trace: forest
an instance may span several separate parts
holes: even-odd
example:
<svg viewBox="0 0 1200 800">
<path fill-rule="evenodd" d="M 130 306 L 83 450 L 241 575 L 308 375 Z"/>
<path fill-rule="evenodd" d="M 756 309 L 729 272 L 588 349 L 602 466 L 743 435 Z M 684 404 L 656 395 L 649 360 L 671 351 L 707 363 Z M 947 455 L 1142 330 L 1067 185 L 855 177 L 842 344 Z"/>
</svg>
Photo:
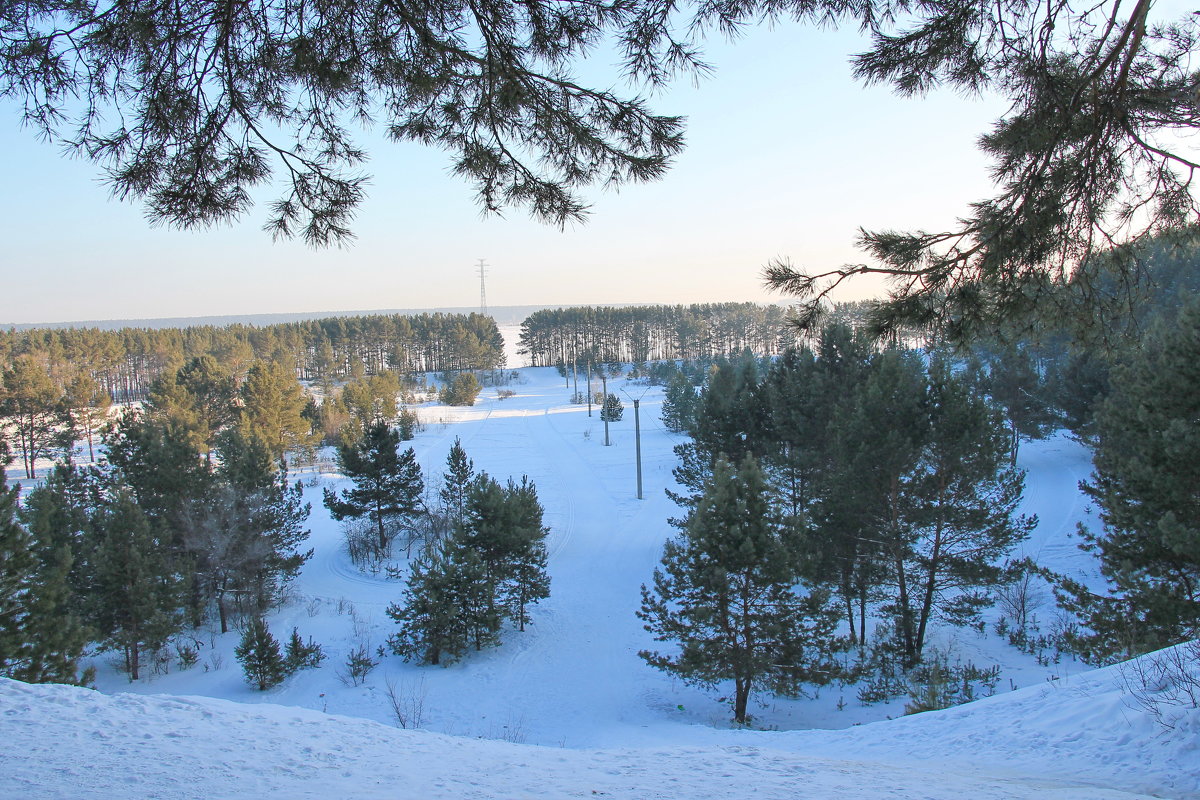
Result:
<svg viewBox="0 0 1200 800">
<path fill-rule="evenodd" d="M 156 379 L 201 356 L 210 356 L 236 375 L 244 375 L 254 362 L 268 361 L 291 367 L 302 381 L 336 380 L 395 371 L 403 374 L 466 370 L 490 370 L 503 365 L 503 342 L 493 319 L 478 314 L 454 315 L 438 314 L 340 317 L 262 326 L 236 325 L 156 329 L 128 328 L 112 331 L 90 328 L 37 329 L 0 332 L 0 362 L 10 366 L 24 357 L 35 360 L 62 388 L 82 376 L 116 403 L 144 399 Z"/>
<path fill-rule="evenodd" d="M 778 308 L 738 304 L 684 307 L 582 308 L 537 312 L 522 325 L 521 348 L 545 366 L 628 370 L 628 380 L 663 384 L 662 424 L 679 436 L 671 495 L 679 510 L 657 570 L 642 589 L 638 618 L 665 648 L 641 651 L 645 663 L 702 687 L 731 680 L 734 720 L 748 724 L 750 698 L 762 694 L 791 697 L 822 685 L 853 686 L 863 704 L 910 695 L 913 710 L 942 707 L 991 690 L 998 675 L 971 662 L 951 664 L 928 643 L 935 625 L 983 630 L 983 612 L 999 603 L 1005 612 L 996 633 L 1042 662 L 1069 656 L 1100 665 L 1186 639 L 1200 621 L 1190 451 L 1195 439 L 1197 295 L 1190 253 L 1165 248 L 1152 257 L 1160 289 L 1127 325 L 1125 345 L 1082 339 L 1048 320 L 1036 337 L 999 332 L 965 347 L 874 339 L 864 304 L 841 306 L 816 337 L 798 338 Z M 123 341 L 134 332 L 40 331 L 8 335 L 3 397 L 6 461 L 20 457 L 29 479 L 39 459 L 58 463 L 24 498 L 8 489 L 0 506 L 0 530 L 7 553 L 0 638 L 4 674 L 32 681 L 90 681 L 82 660 L 91 647 L 117 652 L 131 680 L 161 659 L 195 659 L 186 634 L 202 624 L 245 633 L 238 655 L 258 689 L 321 661 L 320 644 L 293 636 L 285 654 L 264 623 L 313 551 L 305 547 L 310 506 L 288 474 L 324 446 L 354 488 L 323 492 L 323 505 L 343 526 L 344 546 L 357 569 L 405 582 L 387 613 L 398 625 L 387 650 L 417 663 L 446 665 L 501 642 L 506 631 L 524 631 L 532 606 L 550 596 L 543 510 L 529 478 L 499 480 L 475 468 L 457 440 L 440 479 L 427 486 L 412 449 L 400 450 L 424 424 L 410 407 L 437 398 L 446 406 L 474 404 L 503 349 L 490 319 L 430 316 L 320 321 L 258 329 L 142 331 L 170 366 L 120 384 L 114 399 L 102 362 L 88 362 L 82 342 Z M 1102 510 L 1103 529 L 1079 531 L 1084 546 L 1096 553 L 1110 591 L 1106 595 L 1013 554 L 1038 521 L 1017 512 L 1025 481 L 1017 462 L 1022 443 L 1065 427 L 1095 450 L 1097 471 L 1082 488 Z M 1038 586 L 1051 589 L 1072 619 L 1043 630 L 1029 615 L 1029 593 Z M 355 648 L 345 669 L 362 678 L 386 651 Z M 620 422 L 619 399 L 602 397 L 601 420 Z M 146 380 L 137 403 L 112 405 Z M 84 466 L 71 458 L 80 440 L 88 444 Z M 497 387 L 497 403 L 515 392 Z"/>
<path fill-rule="evenodd" d="M 531 366 L 562 366 L 613 363 L 643 364 L 647 362 L 682 359 L 708 359 L 736 354 L 746 350 L 765 357 L 780 353 L 794 337 L 787 329 L 785 308 L 778 306 L 747 303 L 722 303 L 681 306 L 583 307 L 548 309 L 533 313 L 522 323 L 518 351 L 527 357 Z"/>
</svg>

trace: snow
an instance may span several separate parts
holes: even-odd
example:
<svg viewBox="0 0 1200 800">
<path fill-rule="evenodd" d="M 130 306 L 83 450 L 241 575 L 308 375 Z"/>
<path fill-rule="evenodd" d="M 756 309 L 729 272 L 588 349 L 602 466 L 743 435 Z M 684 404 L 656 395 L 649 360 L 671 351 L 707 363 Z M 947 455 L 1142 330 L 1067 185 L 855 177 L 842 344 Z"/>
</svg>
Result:
<svg viewBox="0 0 1200 800">
<path fill-rule="evenodd" d="M 525 632 L 507 631 L 503 644 L 447 668 L 411 665 L 388 653 L 360 687 L 342 680 L 346 655 L 360 644 L 375 652 L 395 628 L 385 609 L 402 596 L 402 582 L 358 572 L 342 550 L 340 529 L 320 505 L 321 489 L 347 486 L 341 475 L 304 474 L 315 553 L 268 624 L 280 640 L 294 628 L 324 645 L 326 662 L 265 693 L 247 687 L 232 653 L 239 634 L 196 631 L 201 663 L 130 684 L 105 655 L 97 658 L 99 691 L 0 683 L 0 797 L 535 797 L 954 797 L 1200 797 L 1200 718 L 1193 711 L 1167 732 L 1124 693 L 1119 668 L 1093 671 L 1069 659 L 1040 665 L 991 631 L 938 630 L 933 640 L 955 657 L 1002 669 L 997 695 L 962 707 L 899 719 L 904 703 L 861 707 L 852 688 L 827 687 L 808 699 L 765 699 L 751 709 L 756 730 L 733 729 L 721 692 L 692 689 L 645 665 L 636 652 L 655 644 L 636 618 L 640 585 L 649 580 L 678 510 L 666 497 L 678 441 L 659 421 L 662 389 L 610 378 L 609 391 L 625 393 L 625 418 L 611 426 L 608 448 L 598 410 L 567 403 L 572 390 L 553 369 L 525 369 L 506 400 L 487 388 L 473 409 L 426 405 L 417 409 L 427 428 L 412 442 L 429 482 L 437 479 L 456 436 L 479 468 L 499 478 L 530 476 L 546 509 L 553 595 L 533 609 L 533 622 Z M 1063 435 L 1023 445 L 1019 464 L 1029 471 L 1023 512 L 1038 514 L 1040 525 L 1023 548 L 1044 566 L 1095 582 L 1095 567 L 1073 538 L 1077 523 L 1096 524 L 1076 485 L 1091 472 L 1086 448 Z M 640 397 L 644 499 L 636 499 L 632 398 Z M 409 730 L 398 729 L 388 689 L 410 707 Z M 1053 624 L 1053 601 L 1043 587 L 1042 628 Z"/>
</svg>

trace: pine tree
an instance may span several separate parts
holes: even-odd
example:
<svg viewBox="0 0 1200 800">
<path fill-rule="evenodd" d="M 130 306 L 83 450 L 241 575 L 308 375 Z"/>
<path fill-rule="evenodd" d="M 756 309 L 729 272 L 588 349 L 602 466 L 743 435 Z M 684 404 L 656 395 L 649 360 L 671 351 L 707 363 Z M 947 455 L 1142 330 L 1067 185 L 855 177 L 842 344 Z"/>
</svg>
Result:
<svg viewBox="0 0 1200 800">
<path fill-rule="evenodd" d="M 935 616 L 958 626 L 976 621 L 979 610 L 992 604 L 990 589 L 1003 581 L 1002 563 L 1016 545 L 1027 537 L 1038 520 L 1014 515 L 1023 491 L 1023 473 L 1010 465 L 1009 435 L 1000 413 L 973 389 L 978 382 L 969 370 L 957 370 L 940 354 L 932 355 L 928 376 L 928 425 L 918 466 L 906 479 L 904 489 L 912 495 L 908 513 L 912 536 L 903 576 L 911 585 L 902 594 L 912 602 L 911 612 L 900 615 L 916 627 L 905 639 L 912 638 L 914 653 L 921 654 L 929 621 Z"/>
<path fill-rule="evenodd" d="M 336 520 L 367 517 L 376 525 L 379 551 L 382 555 L 388 551 L 393 534 L 391 525 L 411 518 L 420 512 L 424 485 L 414 451 L 410 448 L 402 454 L 398 453 L 399 437 L 385 422 L 377 422 L 368 427 L 361 440 L 338 447 L 338 461 L 340 470 L 355 483 L 355 488 L 341 491 L 340 496 L 328 489 L 324 490 L 324 503 Z"/>
<path fill-rule="evenodd" d="M 470 372 L 461 372 L 448 382 L 439 395 L 439 402 L 453 406 L 473 406 L 482 388 L 476 376 Z"/>
<path fill-rule="evenodd" d="M 287 667 L 278 642 L 270 632 L 264 620 L 256 617 L 247 628 L 239 644 L 235 649 L 235 656 L 242 665 L 247 683 L 256 687 L 261 691 L 265 691 L 281 683 L 287 676 Z"/>
<path fill-rule="evenodd" d="M 0 417 L 8 420 L 16 434 L 17 444 L 26 478 L 33 479 L 37 460 L 64 445 L 69 448 L 70 442 L 61 441 L 59 431 L 66 419 L 63 393 L 54 383 L 44 364 L 28 354 L 15 357 L 2 373 L 0 396 Z"/>
<path fill-rule="evenodd" d="M 986 383 L 989 394 L 1004 409 L 1009 425 L 1010 464 L 1015 465 L 1021 439 L 1041 438 L 1052 421 L 1052 416 L 1045 397 L 1048 393 L 1039 374 L 1028 348 L 1010 345 L 1004 347 L 993 361 Z"/>
<path fill-rule="evenodd" d="M 261 439 L 279 464 L 286 472 L 286 453 L 295 450 L 307 450 L 311 443 L 311 427 L 302 414 L 306 404 L 303 391 L 295 377 L 294 370 L 276 362 L 260 362 L 251 368 L 241 389 L 242 421 L 250 434 Z"/>
<path fill-rule="evenodd" d="M 661 410 L 661 418 L 664 425 L 670 432 L 681 433 L 691 429 L 694 424 L 694 416 L 697 404 L 697 394 L 691 381 L 682 371 L 674 371 L 664 391 L 664 397 Z"/>
<path fill-rule="evenodd" d="M 285 672 L 289 675 L 302 669 L 314 668 L 318 667 L 325 657 L 322 647 L 310 637 L 306 643 L 300 636 L 297 628 L 294 627 L 285 650 L 284 660 Z"/>
<path fill-rule="evenodd" d="M 1195 637 L 1200 628 L 1200 458 L 1200 303 L 1193 299 L 1176 320 L 1155 324 L 1135 354 L 1112 372 L 1110 395 L 1098 410 L 1094 476 L 1082 488 L 1099 505 L 1103 529 L 1098 532 L 1082 529 L 1086 547 L 1098 554 L 1102 573 L 1109 583 L 1109 596 L 1096 596 L 1074 583 L 1065 587 L 1069 607 L 1079 612 L 1087 628 L 1077 645 L 1088 660 L 1101 663 L 1146 652 Z"/>
<path fill-rule="evenodd" d="M 766 481 L 754 460 L 748 456 L 737 471 L 723 458 L 718 458 L 704 492 L 680 537 L 667 542 L 660 570 L 655 570 L 653 589 L 642 586 L 642 604 L 638 616 L 658 641 L 678 643 L 677 655 L 643 650 L 639 655 L 653 666 L 676 675 L 688 683 L 710 688 L 727 679 L 734 683 L 733 710 L 737 723 L 748 723 L 747 704 L 752 693 L 761 690 L 793 696 L 804 683 L 825 684 L 835 676 L 835 667 L 826 656 L 833 645 L 834 616 L 821 590 L 798 596 L 796 561 L 777 526 L 771 520 Z"/>
<path fill-rule="evenodd" d="M 600 415 L 602 421 L 609 422 L 616 422 L 622 420 L 624 408 L 619 398 L 616 394 L 610 393 L 604 397 Z"/>
<path fill-rule="evenodd" d="M 60 534 L 40 542 L 14 516 L 19 486 L 10 491 L 0 493 L 0 674 L 30 683 L 87 683 L 88 673 L 80 677 L 78 663 L 90 638 L 75 609 L 75 596 L 71 589 L 70 578 L 74 562 L 70 539 Z M 43 493 L 34 499 L 38 502 L 46 500 Z"/>
<path fill-rule="evenodd" d="M 160 647 L 182 624 L 179 608 L 181 581 L 170 565 L 167 548 L 155 531 L 155 525 L 138 505 L 127 487 L 116 485 L 100 514 L 96 525 L 99 535 L 96 557 L 98 621 L 107 646 L 121 651 L 130 680 L 139 680 L 143 655 Z"/>
<path fill-rule="evenodd" d="M 475 475 L 473 462 L 468 457 L 457 436 L 447 458 L 447 470 L 443 474 L 443 486 L 438 494 L 442 505 L 454 523 L 461 523 L 465 517 L 468 492 Z"/>
<path fill-rule="evenodd" d="M 477 650 L 496 641 L 500 623 L 495 614 L 483 562 L 473 550 L 452 537 L 412 562 L 402 603 L 390 605 L 386 612 L 400 625 L 400 630 L 389 638 L 389 645 L 395 653 L 407 659 L 434 665 L 449 665 L 460 659 L 473 645 Z"/>
<path fill-rule="evenodd" d="M 28 643 L 29 607 L 34 589 L 36 562 L 29 533 L 17 522 L 16 514 L 19 485 L 7 490 L 0 491 L 0 674 L 8 676 L 20 666 Z"/>
<path fill-rule="evenodd" d="M 543 510 L 533 483 L 524 475 L 519 485 L 510 479 L 505 489 L 506 514 L 513 528 L 510 551 L 506 559 L 506 573 L 500 582 L 499 601 L 506 617 L 515 621 L 522 632 L 529 621 L 527 606 L 550 596 L 550 580 L 547 570 L 547 553 L 545 538 L 550 530 L 543 525 Z"/>
</svg>

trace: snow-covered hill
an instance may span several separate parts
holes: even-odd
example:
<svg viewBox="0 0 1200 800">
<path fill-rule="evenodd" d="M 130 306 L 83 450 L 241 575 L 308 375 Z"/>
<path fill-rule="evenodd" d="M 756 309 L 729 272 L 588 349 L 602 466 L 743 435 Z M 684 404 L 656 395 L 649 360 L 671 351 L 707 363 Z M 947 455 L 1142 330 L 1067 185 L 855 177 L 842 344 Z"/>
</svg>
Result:
<svg viewBox="0 0 1200 800">
<path fill-rule="evenodd" d="M 395 627 L 384 610 L 401 596 L 403 583 L 357 572 L 342 550 L 340 530 L 320 505 L 321 488 L 346 485 L 338 475 L 304 474 L 315 554 L 293 586 L 289 601 L 267 621 L 278 638 L 297 630 L 323 644 L 328 660 L 264 694 L 247 687 L 232 653 L 239 634 L 196 631 L 200 662 L 188 670 L 172 663 L 146 681 L 131 684 L 100 655 L 98 686 L 105 693 L 3 684 L 0 696 L 0 797 L 351 797 L 752 797 L 1103 797 L 1135 792 L 1175 797 L 1200 796 L 1200 755 L 1195 724 L 1164 733 L 1121 693 L 1113 671 L 1092 672 L 1072 661 L 1039 664 L 989 631 L 942 629 L 932 638 L 950 657 L 1001 668 L 998 696 L 947 712 L 867 725 L 903 713 L 903 700 L 884 706 L 859 705 L 854 687 L 826 687 L 813 698 L 764 700 L 750 710 L 760 731 L 730 730 L 728 709 L 717 694 L 687 687 L 643 664 L 636 651 L 654 644 L 634 614 L 678 509 L 663 494 L 672 484 L 674 437 L 658 421 L 662 390 L 616 379 L 608 387 L 627 398 L 625 419 L 612 425 L 607 447 L 598 411 L 566 402 L 573 390 L 551 369 L 525 369 L 506 400 L 487 389 L 473 409 L 421 406 L 425 428 L 412 443 L 429 481 L 441 473 L 452 442 L 459 437 L 477 467 L 501 479 L 526 474 L 536 483 L 550 529 L 551 598 L 537 606 L 527 632 L 507 632 L 503 645 L 448 668 L 416 666 L 387 654 L 362 685 L 352 686 L 339 675 L 352 648 L 378 649 Z M 1077 523 L 1091 516 L 1075 485 L 1090 472 L 1087 450 L 1063 436 L 1023 446 L 1020 463 L 1029 470 L 1024 510 L 1041 520 L 1024 551 L 1051 568 L 1090 581 L 1095 568 L 1070 539 Z M 644 499 L 637 500 L 632 399 L 640 397 Z M 398 730 L 388 691 L 409 707 L 410 732 Z M 1056 621 L 1052 600 L 1043 588 L 1037 615 L 1044 631 Z"/>
<path fill-rule="evenodd" d="M 34 686 L 0 680 L 0 732 L 5 748 L 0 760 L 0 796 L 14 798 L 415 798 L 426 799 L 587 797 L 698 800 L 702 798 L 974 798 L 1100 799 L 1138 797 L 1200 797 L 1200 712 L 1191 711 L 1168 733 L 1127 703 L 1117 667 L 1062 682 L 1031 688 L 952 709 L 840 731 L 771 732 L 722 731 L 704 744 L 682 744 L 668 739 L 654 746 L 598 750 L 571 750 L 396 729 L 376 722 L 277 705 L 248 706 L 210 698 L 102 694 L 72 687 Z"/>
</svg>

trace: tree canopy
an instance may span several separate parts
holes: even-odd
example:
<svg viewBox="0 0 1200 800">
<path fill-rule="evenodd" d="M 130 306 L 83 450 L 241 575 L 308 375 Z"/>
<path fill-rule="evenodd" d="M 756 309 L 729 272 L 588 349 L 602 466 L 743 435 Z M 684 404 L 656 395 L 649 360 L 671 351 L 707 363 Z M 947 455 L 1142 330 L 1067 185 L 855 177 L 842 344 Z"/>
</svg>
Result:
<svg viewBox="0 0 1200 800">
<path fill-rule="evenodd" d="M 734 36 L 745 25 L 788 21 L 858 27 L 871 38 L 867 50 L 853 58 L 857 78 L 915 96 L 940 86 L 967 93 L 994 92 L 1012 103 L 979 144 L 991 161 L 996 192 L 973 203 L 958 225 L 943 231 L 864 231 L 860 240 L 869 262 L 804 273 L 782 260 L 767 267 L 767 282 L 805 302 L 800 321 L 812 321 L 823 297 L 849 277 L 876 272 L 892 279 L 891 295 L 874 317 L 881 330 L 914 320 L 960 334 L 1062 298 L 1054 289 L 1070 284 L 1089 296 L 1098 249 L 1125 255 L 1142 236 L 1194 224 L 1200 211 L 1189 179 L 1197 165 L 1185 136 L 1197 126 L 1197 75 L 1192 63 L 1200 25 L 1192 14 L 1174 22 L 1156 16 L 1152 0 L 1085 4 L 959 0 L 937 3 L 879 0 L 745 0 L 735 3 L 676 3 L 665 0 L 479 0 L 439 0 L 418 4 L 377 0 L 249 0 L 243 3 L 42 0 L 0 6 L 0 94 L 21 105 L 24 124 L 101 166 L 116 197 L 143 200 L 151 220 L 187 228 L 227 222 L 249 209 L 252 189 L 282 175 L 283 193 L 272 204 L 266 227 L 274 236 L 299 235 L 315 245 L 345 242 L 367 177 L 360 169 L 366 156 L 349 134 L 353 124 L 379 125 L 394 140 L 424 143 L 450 152 L 455 174 L 472 182 L 485 211 L 516 205 L 549 222 L 562 224 L 585 215 L 582 188 L 658 179 L 683 147 L 683 121 L 655 113 L 638 92 L 709 69 L 701 48 L 706 35 Z M 600 47 L 615 47 L 631 94 L 577 83 L 572 69 Z M 1123 276 L 1137 278 L 1136 259 L 1121 266 Z"/>
</svg>

